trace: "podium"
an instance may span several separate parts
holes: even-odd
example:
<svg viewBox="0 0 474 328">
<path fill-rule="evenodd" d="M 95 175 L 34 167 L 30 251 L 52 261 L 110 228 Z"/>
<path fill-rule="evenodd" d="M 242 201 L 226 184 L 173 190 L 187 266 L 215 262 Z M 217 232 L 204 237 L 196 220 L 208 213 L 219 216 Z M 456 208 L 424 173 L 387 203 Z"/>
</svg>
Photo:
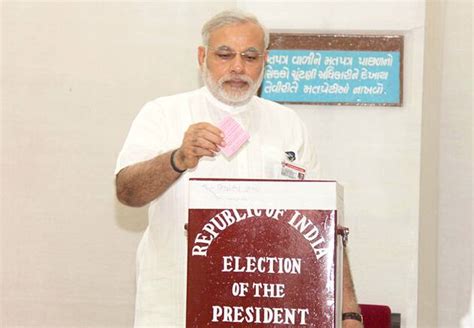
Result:
<svg viewBox="0 0 474 328">
<path fill-rule="evenodd" d="M 259 180 L 213 179 L 190 179 L 189 188 L 188 247 L 186 327 L 302 327 L 341 328 L 342 276 L 342 241 L 337 232 L 343 218 L 343 188 L 334 181 Z"/>
</svg>

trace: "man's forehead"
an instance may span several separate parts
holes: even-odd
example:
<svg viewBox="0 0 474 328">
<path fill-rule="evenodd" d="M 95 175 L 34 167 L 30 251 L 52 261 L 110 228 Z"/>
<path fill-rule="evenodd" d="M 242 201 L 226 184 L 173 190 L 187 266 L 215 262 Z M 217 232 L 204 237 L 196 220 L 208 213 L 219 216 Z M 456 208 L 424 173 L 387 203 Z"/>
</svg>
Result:
<svg viewBox="0 0 474 328">
<path fill-rule="evenodd" d="M 210 46 L 215 47 L 227 46 L 232 48 L 237 46 L 246 48 L 259 48 L 264 46 L 264 32 L 260 26 L 251 22 L 246 22 L 244 23 L 238 23 L 224 26 L 216 29 L 210 33 L 209 44 Z"/>
</svg>

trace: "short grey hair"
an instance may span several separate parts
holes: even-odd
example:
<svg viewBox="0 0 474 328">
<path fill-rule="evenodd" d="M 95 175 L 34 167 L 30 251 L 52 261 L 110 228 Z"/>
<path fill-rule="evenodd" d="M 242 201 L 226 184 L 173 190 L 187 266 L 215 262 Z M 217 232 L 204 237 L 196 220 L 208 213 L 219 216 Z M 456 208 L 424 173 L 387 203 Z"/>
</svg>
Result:
<svg viewBox="0 0 474 328">
<path fill-rule="evenodd" d="M 266 28 L 258 21 L 257 17 L 251 14 L 237 9 L 223 11 L 217 14 L 204 24 L 201 32 L 203 45 L 208 47 L 209 43 L 210 34 L 216 30 L 225 26 L 241 24 L 250 22 L 255 24 L 261 28 L 264 35 L 264 45 L 267 50 L 269 43 L 269 34 Z"/>
</svg>

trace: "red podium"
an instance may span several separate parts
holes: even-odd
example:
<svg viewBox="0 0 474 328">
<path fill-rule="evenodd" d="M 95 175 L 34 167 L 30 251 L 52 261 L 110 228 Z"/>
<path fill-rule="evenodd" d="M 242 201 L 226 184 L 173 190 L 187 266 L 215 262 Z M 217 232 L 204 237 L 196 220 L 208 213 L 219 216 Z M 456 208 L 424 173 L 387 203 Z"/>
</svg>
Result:
<svg viewBox="0 0 474 328">
<path fill-rule="evenodd" d="M 342 224 L 343 189 L 334 181 L 255 180 L 190 179 L 189 199 L 187 300 L 186 327 L 301 327 L 340 328 L 340 305 L 342 293 L 341 277 L 342 269 L 342 243 L 337 236 L 337 226 Z"/>
</svg>

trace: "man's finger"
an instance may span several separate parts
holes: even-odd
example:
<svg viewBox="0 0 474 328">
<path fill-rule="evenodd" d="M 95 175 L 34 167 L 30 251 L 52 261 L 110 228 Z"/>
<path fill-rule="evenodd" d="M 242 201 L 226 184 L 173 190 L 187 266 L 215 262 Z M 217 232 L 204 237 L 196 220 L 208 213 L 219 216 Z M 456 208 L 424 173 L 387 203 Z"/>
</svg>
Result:
<svg viewBox="0 0 474 328">
<path fill-rule="evenodd" d="M 215 155 L 215 151 L 202 147 L 199 146 L 195 144 L 186 144 L 188 145 L 183 145 L 181 148 L 181 153 L 184 159 L 194 157 L 210 156 L 214 156 Z"/>
<path fill-rule="evenodd" d="M 203 123 L 198 123 L 192 126 L 192 132 L 195 132 L 199 134 L 199 136 L 205 137 L 207 139 L 217 144 L 221 144 L 223 142 L 224 136 L 223 132 L 218 128 L 215 126 L 211 124 L 206 122 L 201 122 Z"/>
<path fill-rule="evenodd" d="M 212 151 L 204 148 L 198 147 L 193 147 L 192 150 L 193 155 L 196 157 L 200 158 L 206 156 L 211 157 L 215 156 L 215 152 Z"/>
<path fill-rule="evenodd" d="M 220 150 L 216 143 L 217 142 L 209 141 L 208 139 L 204 138 L 200 137 L 202 138 L 196 138 L 193 145 L 194 146 L 206 149 L 213 152 L 217 152 Z"/>
</svg>

